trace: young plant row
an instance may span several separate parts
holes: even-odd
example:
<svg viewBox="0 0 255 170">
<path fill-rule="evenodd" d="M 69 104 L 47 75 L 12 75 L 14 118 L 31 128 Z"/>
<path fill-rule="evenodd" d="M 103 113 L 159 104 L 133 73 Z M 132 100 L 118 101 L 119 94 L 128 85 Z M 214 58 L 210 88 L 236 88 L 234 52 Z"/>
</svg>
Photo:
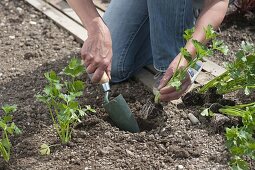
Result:
<svg viewBox="0 0 255 170">
<path fill-rule="evenodd" d="M 255 160 L 255 138 L 254 140 L 255 132 L 255 103 L 249 103 L 251 104 L 246 104 L 234 106 L 224 106 L 219 111 L 224 114 L 231 116 L 239 116 L 242 120 L 242 125 L 226 129 L 226 134 L 227 146 L 231 154 L 231 159 L 230 164 L 233 169 L 249 169 L 247 159 Z M 199 89 L 199 93 L 205 93 L 211 89 L 216 89 L 217 94 L 225 94 L 239 90 L 242 90 L 248 96 L 255 87 L 255 49 L 253 44 L 246 42 L 242 42 L 240 50 L 236 54 L 236 58 L 234 62 L 226 64 L 226 72 L 219 76 L 214 78 L 201 88 Z M 196 50 L 196 54 L 193 60 L 190 53 L 184 47 L 180 50 L 182 55 L 177 66 L 177 69 L 169 81 L 167 85 L 174 87 L 180 91 L 181 83 L 187 75 L 188 69 L 195 67 L 197 61 L 202 60 L 203 58 L 212 56 L 217 51 L 226 55 L 228 51 L 228 47 L 222 41 L 217 39 L 218 35 L 210 25 L 204 30 L 205 34 L 206 40 L 210 42 L 210 45 L 205 45 L 195 40 L 192 40 L 192 34 L 194 33 L 194 29 L 186 30 L 184 36 L 185 39 L 192 42 Z M 212 116 L 215 114 L 207 107 L 201 114 L 205 116 Z M 179 63 L 184 59 L 188 61 L 188 65 L 183 68 L 179 68 Z M 160 93 L 158 92 L 155 96 L 155 103 L 159 103 Z"/>
<path fill-rule="evenodd" d="M 81 107 L 78 101 L 78 97 L 82 96 L 85 87 L 85 83 L 78 79 L 85 71 L 84 67 L 80 60 L 73 58 L 70 62 L 67 67 L 65 67 L 61 73 L 61 77 L 59 76 L 53 71 L 48 72 L 44 74 L 46 79 L 47 79 L 48 83 L 45 87 L 42 94 L 36 95 L 37 99 L 42 102 L 46 105 L 49 111 L 51 118 L 53 122 L 53 125 L 61 141 L 61 143 L 65 144 L 69 142 L 71 138 L 72 132 L 77 123 L 81 121 L 80 119 L 86 115 L 86 112 L 94 112 L 96 111 L 89 106 L 85 106 L 85 108 Z M 66 79 L 64 78 L 66 75 Z"/>
<path fill-rule="evenodd" d="M 246 95 L 249 95 L 251 89 L 255 88 L 255 50 L 254 45 L 247 42 L 242 42 L 241 47 L 241 48 L 236 54 L 236 58 L 234 62 L 226 64 L 226 69 L 228 70 L 221 75 L 217 77 L 216 77 L 210 81 L 199 90 L 200 93 L 205 93 L 210 88 L 216 88 L 218 94 L 226 94 L 235 91 L 239 90 L 243 90 Z"/>
<path fill-rule="evenodd" d="M 3 106 L 2 107 L 2 112 L 0 112 L 0 133 L 2 137 L 0 139 L 0 156 L 2 156 L 5 161 L 9 161 L 11 152 L 11 148 L 10 135 L 16 134 L 20 134 L 21 133 L 20 129 L 16 126 L 14 122 L 12 121 L 13 117 L 11 114 L 11 113 L 16 111 L 17 107 L 16 105 L 5 105 Z"/>
<path fill-rule="evenodd" d="M 96 112 L 88 104 L 84 108 L 79 105 L 78 98 L 83 95 L 83 92 L 85 87 L 85 83 L 78 79 L 85 71 L 83 66 L 80 60 L 74 58 L 69 62 L 68 66 L 63 69 L 59 76 L 53 71 L 48 72 L 44 74 L 45 78 L 47 79 L 48 83 L 43 90 L 42 94 L 36 95 L 36 98 L 40 101 L 44 103 L 47 107 L 55 129 L 62 144 L 68 143 L 71 139 L 72 132 L 77 123 L 81 121 L 81 118 L 85 116 L 87 112 Z M 11 149 L 11 143 L 8 135 L 16 134 L 20 134 L 21 132 L 17 126 L 12 122 L 12 117 L 11 113 L 16 111 L 16 106 L 9 106 L 7 105 L 2 107 L 3 112 L 0 116 L 0 133 L 2 137 L 0 140 L 0 154 L 4 159 L 5 161 L 9 161 L 10 157 Z M 46 144 L 42 144 L 40 150 L 41 154 L 50 154 L 50 147 Z"/>
<path fill-rule="evenodd" d="M 247 161 L 248 160 L 255 162 L 255 103 L 242 104 L 234 106 L 224 106 L 218 111 L 221 113 L 230 116 L 238 117 L 242 120 L 242 124 L 230 128 L 226 128 L 226 144 L 231 156 L 230 164 L 233 170 L 247 170 L 251 168 Z M 243 91 L 244 94 L 249 95 L 255 87 L 255 48 L 253 44 L 249 43 L 242 42 L 240 50 L 236 54 L 236 58 L 233 62 L 226 65 L 226 71 L 221 75 L 217 77 L 210 81 L 199 90 L 200 93 L 204 93 L 213 88 L 217 89 L 217 94 L 225 94 L 239 90 Z M 212 116 L 214 115 L 210 109 L 205 109 L 201 114 L 208 116 Z"/>
</svg>

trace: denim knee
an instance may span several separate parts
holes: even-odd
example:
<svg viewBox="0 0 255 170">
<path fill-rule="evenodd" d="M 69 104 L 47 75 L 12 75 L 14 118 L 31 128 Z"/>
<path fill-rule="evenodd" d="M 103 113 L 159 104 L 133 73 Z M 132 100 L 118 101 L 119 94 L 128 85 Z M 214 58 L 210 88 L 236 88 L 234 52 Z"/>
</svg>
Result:
<svg viewBox="0 0 255 170">
<path fill-rule="evenodd" d="M 130 74 L 131 70 L 121 69 L 123 68 L 117 68 L 119 67 L 115 64 L 112 64 L 111 73 L 111 82 L 113 83 L 117 83 L 127 80 L 130 76 Z"/>
</svg>

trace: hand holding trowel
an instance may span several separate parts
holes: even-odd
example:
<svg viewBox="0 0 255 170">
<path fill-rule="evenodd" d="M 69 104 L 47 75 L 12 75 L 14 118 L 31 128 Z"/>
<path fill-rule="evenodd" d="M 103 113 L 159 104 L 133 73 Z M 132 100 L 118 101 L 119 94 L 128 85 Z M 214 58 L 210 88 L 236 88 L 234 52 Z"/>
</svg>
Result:
<svg viewBox="0 0 255 170">
<path fill-rule="evenodd" d="M 110 88 L 109 79 L 106 73 L 104 72 L 103 76 L 99 82 L 102 86 L 104 93 L 105 93 L 104 98 L 104 105 L 103 105 L 109 116 L 116 125 L 118 127 L 123 130 L 129 131 L 132 132 L 139 132 L 139 127 L 128 105 L 125 100 L 121 94 L 119 95 L 115 98 L 110 101 L 109 102 L 109 98 Z M 90 79 L 92 78 L 93 74 L 89 74 Z"/>
</svg>

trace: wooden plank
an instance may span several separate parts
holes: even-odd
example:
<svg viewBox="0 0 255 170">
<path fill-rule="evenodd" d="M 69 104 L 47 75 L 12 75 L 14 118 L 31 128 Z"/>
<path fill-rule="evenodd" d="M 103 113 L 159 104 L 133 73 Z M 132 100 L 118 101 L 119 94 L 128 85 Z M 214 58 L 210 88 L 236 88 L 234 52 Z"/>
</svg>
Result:
<svg viewBox="0 0 255 170">
<path fill-rule="evenodd" d="M 67 2 L 63 0 L 46 0 L 46 1 L 57 9 L 61 11 L 69 17 L 77 22 L 82 25 L 82 23 L 80 19 L 73 9 L 69 6 Z M 103 16 L 104 12 L 102 10 L 98 9 L 97 10 L 98 12 L 101 17 Z"/>
<path fill-rule="evenodd" d="M 215 77 L 211 74 L 207 72 L 201 71 L 197 77 L 195 81 L 197 83 L 201 85 L 204 85 L 208 82 L 214 78 Z"/>
<path fill-rule="evenodd" d="M 83 43 L 83 39 L 84 41 L 87 37 L 87 31 L 80 25 L 71 19 L 66 16 L 61 12 L 56 9 L 47 3 L 42 0 L 24 0 L 27 2 L 43 13 L 58 24 L 59 25 L 71 33 L 75 37 L 78 42 Z"/>
<path fill-rule="evenodd" d="M 144 67 L 154 74 L 158 73 L 157 72 L 157 71 L 154 67 L 153 65 L 148 65 Z"/>
<path fill-rule="evenodd" d="M 135 78 L 141 82 L 152 92 L 153 92 L 153 86 L 155 81 L 154 79 L 154 75 L 152 73 L 145 69 L 142 69 L 142 70 L 138 72 L 135 76 Z"/>
<path fill-rule="evenodd" d="M 76 21 L 81 24 L 82 24 L 81 20 L 80 19 L 77 15 L 68 4 L 68 3 L 62 0 L 46 0 L 47 2 L 56 8 L 64 13 L 68 16 Z"/>
<path fill-rule="evenodd" d="M 107 7 L 108 7 L 108 3 L 102 3 L 102 0 L 93 0 L 93 2 L 97 8 L 103 10 L 101 11 L 106 11 Z"/>
<path fill-rule="evenodd" d="M 215 76 L 219 76 L 220 75 L 226 71 L 226 69 L 209 60 L 207 59 L 203 59 L 204 63 L 203 61 L 203 70 L 204 70 L 211 73 L 211 74 Z"/>
</svg>

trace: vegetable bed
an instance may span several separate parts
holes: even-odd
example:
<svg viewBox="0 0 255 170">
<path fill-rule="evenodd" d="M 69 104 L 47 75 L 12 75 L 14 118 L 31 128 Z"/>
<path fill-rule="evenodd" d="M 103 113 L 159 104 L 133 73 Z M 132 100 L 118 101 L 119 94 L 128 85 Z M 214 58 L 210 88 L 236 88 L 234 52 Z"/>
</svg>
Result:
<svg viewBox="0 0 255 170">
<path fill-rule="evenodd" d="M 185 106 L 181 104 L 177 106 L 170 103 L 162 107 L 150 109 L 146 115 L 143 106 L 154 97 L 142 84 L 132 80 L 112 86 L 111 96 L 123 95 L 139 122 L 142 132 L 133 134 L 120 130 L 112 124 L 102 106 L 103 94 L 100 86 L 92 85 L 85 74 L 80 78 L 85 81 L 86 87 L 78 101 L 82 107 L 90 105 L 97 113 L 87 113 L 73 130 L 71 142 L 62 145 L 53 126 L 47 107 L 37 101 L 35 95 L 42 91 L 47 83 L 43 73 L 53 70 L 58 73 L 67 66 L 73 56 L 78 56 L 77 52 L 81 46 L 68 33 L 57 26 L 42 14 L 34 9 L 23 1 L 13 0 L 1 0 L 0 6 L 0 106 L 17 104 L 17 111 L 13 113 L 13 121 L 23 133 L 9 137 L 12 144 L 10 161 L 6 162 L 0 157 L 0 169 L 123 169 L 183 169 L 229 169 L 228 163 L 230 155 L 225 145 L 225 127 L 230 127 L 235 124 L 235 119 L 227 123 L 225 117 L 218 115 L 212 119 L 199 115 L 204 108 L 200 106 Z M 213 57 L 214 62 L 221 64 L 225 61 L 233 61 L 234 57 L 232 50 L 238 49 L 244 40 L 255 44 L 255 11 L 247 14 L 239 14 L 229 15 L 223 23 L 221 31 L 221 37 L 231 50 L 228 57 Z M 249 97 L 236 93 L 231 93 L 228 98 L 238 103 L 254 101 L 255 96 L 253 91 Z M 41 144 L 51 145 L 51 151 L 49 155 L 42 156 L 39 151 Z M 189 112 L 198 117 L 201 123 L 193 125 L 188 117 Z M 251 166 L 254 165 L 252 161 L 248 160 Z"/>
</svg>

